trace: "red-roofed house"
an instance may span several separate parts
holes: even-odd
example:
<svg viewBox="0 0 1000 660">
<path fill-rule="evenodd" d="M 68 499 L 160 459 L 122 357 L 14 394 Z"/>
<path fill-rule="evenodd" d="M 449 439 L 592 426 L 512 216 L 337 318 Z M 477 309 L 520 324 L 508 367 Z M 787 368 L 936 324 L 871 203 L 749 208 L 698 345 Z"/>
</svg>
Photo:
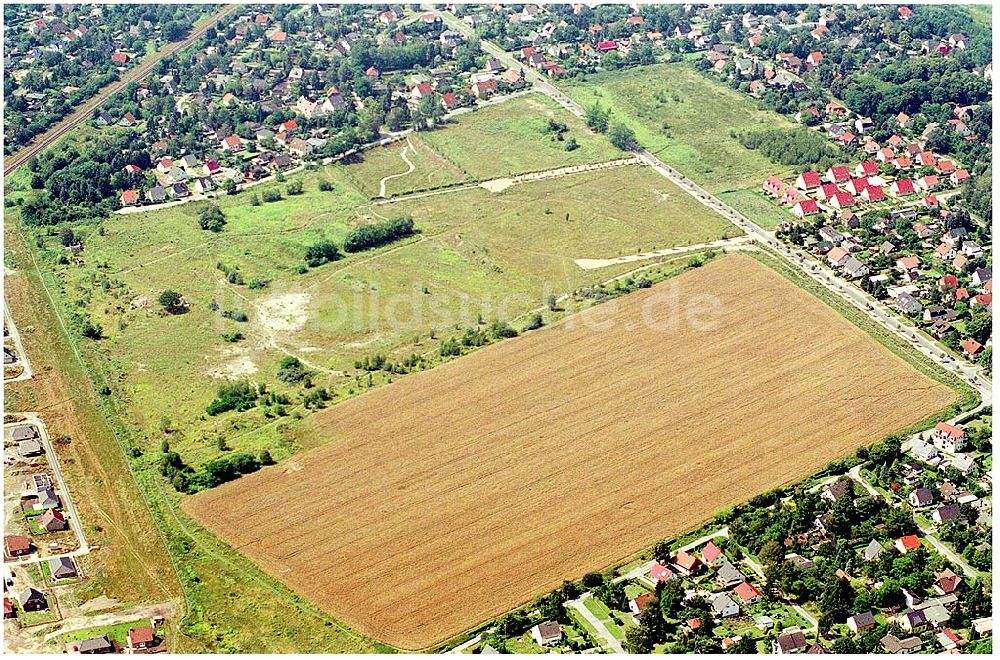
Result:
<svg viewBox="0 0 1000 660">
<path fill-rule="evenodd" d="M 243 150 L 243 146 L 239 137 L 235 135 L 230 135 L 221 140 L 221 147 L 224 151 L 231 152 L 238 152 Z"/>
<path fill-rule="evenodd" d="M 880 186 L 870 186 L 860 194 L 866 200 L 872 202 L 884 201 L 886 199 L 884 189 Z"/>
<path fill-rule="evenodd" d="M 826 256 L 828 262 L 831 266 L 838 267 L 842 266 L 850 256 L 850 253 L 842 247 L 837 246 L 829 251 Z"/>
<path fill-rule="evenodd" d="M 855 195 L 860 195 L 869 186 L 868 177 L 862 177 L 853 179 L 847 184 L 847 189 Z"/>
<path fill-rule="evenodd" d="M 939 286 L 943 289 L 953 289 L 957 288 L 958 284 L 958 279 L 955 275 L 951 274 L 946 274 L 939 279 Z"/>
<path fill-rule="evenodd" d="M 924 191 L 928 191 L 936 189 L 939 185 L 939 179 L 937 175 L 927 175 L 918 178 L 914 182 L 917 189 Z"/>
<path fill-rule="evenodd" d="M 816 200 L 810 199 L 806 199 L 798 202 L 792 207 L 792 213 L 801 218 L 818 213 L 820 209 Z"/>
<path fill-rule="evenodd" d="M 825 183 L 820 186 L 820 188 L 817 192 L 817 199 L 822 200 L 826 200 L 830 199 L 840 191 L 835 183 Z"/>
<path fill-rule="evenodd" d="M 116 52 L 112 55 L 111 59 L 113 63 L 120 65 L 127 63 L 129 57 L 124 53 L 120 52 Z"/>
<path fill-rule="evenodd" d="M 415 99 L 420 99 L 432 94 L 432 88 L 431 83 L 425 82 L 414 86 L 411 90 L 411 97 Z"/>
<path fill-rule="evenodd" d="M 901 553 L 905 554 L 907 552 L 921 547 L 920 539 L 915 535 L 909 535 L 896 539 L 895 544 L 896 549 Z"/>
<path fill-rule="evenodd" d="M 597 43 L 597 48 L 600 52 L 604 53 L 616 50 L 618 46 L 614 40 L 604 40 Z"/>
<path fill-rule="evenodd" d="M 490 79 L 474 83 L 471 89 L 471 93 L 478 98 L 486 98 L 496 93 L 498 87 L 498 83 L 496 79 Z"/>
<path fill-rule="evenodd" d="M 289 119 L 279 125 L 280 132 L 291 132 L 297 129 L 298 127 L 297 121 L 293 119 Z"/>
<path fill-rule="evenodd" d="M 848 192 L 842 191 L 836 193 L 829 201 L 830 206 L 840 209 L 849 208 L 855 205 L 855 201 L 853 196 Z"/>
<path fill-rule="evenodd" d="M 826 174 L 827 180 L 833 182 L 847 181 L 850 177 L 850 168 L 846 165 L 839 165 L 829 168 Z"/>
<path fill-rule="evenodd" d="M 447 92 L 441 96 L 442 107 L 443 106 L 445 110 L 451 110 L 460 105 L 460 100 L 454 92 Z"/>
<path fill-rule="evenodd" d="M 889 193 L 894 197 L 901 197 L 912 194 L 915 192 L 913 181 L 910 179 L 900 179 L 891 183 Z"/>
<path fill-rule="evenodd" d="M 855 168 L 855 176 L 860 177 L 867 177 L 876 175 L 879 170 L 878 162 L 871 160 L 860 162 Z"/>
<path fill-rule="evenodd" d="M 965 430 L 953 425 L 943 422 L 939 422 L 932 431 L 931 436 L 933 443 L 939 449 L 951 453 L 960 452 L 965 448 L 967 440 L 967 434 Z"/>
<path fill-rule="evenodd" d="M 960 169 L 952 173 L 949 178 L 953 185 L 957 186 L 965 182 L 969 177 L 969 173 L 967 169 Z"/>
<path fill-rule="evenodd" d="M 902 157 L 894 159 L 892 164 L 898 169 L 903 170 L 910 169 L 913 163 L 911 158 L 907 157 Z"/>
<path fill-rule="evenodd" d="M 800 192 L 790 185 L 782 195 L 780 202 L 785 205 L 792 205 L 805 198 Z"/>
<path fill-rule="evenodd" d="M 651 593 L 647 592 L 636 597 L 629 602 L 629 607 L 632 612 L 637 615 L 641 613 L 645 608 L 650 600 L 655 596 Z"/>
<path fill-rule="evenodd" d="M 735 587 L 734 592 L 744 604 L 750 604 L 759 601 L 762 597 L 762 593 L 749 582 L 744 582 Z"/>
<path fill-rule="evenodd" d="M 888 147 L 884 147 L 877 152 L 876 158 L 879 162 L 886 163 L 893 161 L 895 157 L 895 154 L 892 148 Z"/>
<path fill-rule="evenodd" d="M 784 183 L 777 177 L 772 175 L 767 178 L 763 185 L 763 191 L 773 197 L 776 197 L 780 195 L 784 188 Z"/>
<path fill-rule="evenodd" d="M 919 257 L 915 255 L 898 258 L 896 261 L 896 268 L 901 271 L 907 272 L 915 270 L 920 267 L 920 261 Z"/>
<path fill-rule="evenodd" d="M 938 200 L 936 196 L 931 195 L 929 196 L 925 196 L 921 201 L 922 205 L 927 208 L 938 208 L 939 204 Z"/>
<path fill-rule="evenodd" d="M 128 206 L 135 205 L 138 201 L 138 190 L 133 189 L 122 191 L 120 197 L 120 201 L 122 206 Z"/>
<path fill-rule="evenodd" d="M 681 549 L 674 558 L 672 563 L 685 575 L 693 575 L 699 572 L 701 568 L 701 561 L 695 556 Z"/>
<path fill-rule="evenodd" d="M 803 190 L 809 190 L 820 186 L 822 182 L 821 176 L 817 172 L 808 171 L 800 174 L 797 178 L 795 184 L 796 188 Z"/>
<path fill-rule="evenodd" d="M 701 552 L 702 561 L 708 565 L 713 565 L 721 558 L 725 558 L 722 551 L 714 542 L 709 541 Z"/>
<path fill-rule="evenodd" d="M 936 167 L 937 171 L 942 174 L 948 174 L 955 171 L 955 166 L 953 161 L 949 160 L 941 160 L 937 162 Z"/>
<path fill-rule="evenodd" d="M 972 338 L 969 338 L 960 344 L 962 352 L 971 357 L 975 357 L 982 351 L 983 347 L 979 342 Z"/>
<path fill-rule="evenodd" d="M 158 163 L 156 169 L 160 172 L 165 174 L 174 166 L 172 158 L 162 158 Z"/>
<path fill-rule="evenodd" d="M 823 59 L 823 53 L 820 51 L 814 51 L 810 52 L 806 59 L 807 64 L 811 67 L 817 66 Z"/>
<path fill-rule="evenodd" d="M 673 570 L 668 567 L 663 565 L 656 561 L 650 569 L 650 577 L 655 582 L 665 582 L 672 579 L 676 576 Z"/>
</svg>

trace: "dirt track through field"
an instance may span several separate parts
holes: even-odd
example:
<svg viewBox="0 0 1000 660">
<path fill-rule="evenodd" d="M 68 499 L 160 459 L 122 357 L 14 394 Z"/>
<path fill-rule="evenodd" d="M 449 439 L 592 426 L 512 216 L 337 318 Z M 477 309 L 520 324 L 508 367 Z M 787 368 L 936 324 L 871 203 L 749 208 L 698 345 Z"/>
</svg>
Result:
<svg viewBox="0 0 1000 660">
<path fill-rule="evenodd" d="M 822 303 L 748 256 L 734 255 L 566 320 L 341 403 L 313 417 L 308 433 L 326 435 L 330 443 L 295 458 L 295 470 L 279 465 L 187 499 L 184 508 L 279 580 L 374 638 L 408 650 L 428 647 L 589 571 L 598 570 L 669 535 L 696 525 L 722 508 L 797 478 L 948 405 L 956 398 L 949 389 L 921 375 Z M 693 297 L 707 291 L 718 297 L 721 312 L 708 330 L 681 320 L 671 329 L 653 328 L 643 317 L 662 322 L 684 317 Z M 589 330 L 580 320 L 605 321 L 614 320 L 606 331 Z"/>
</svg>

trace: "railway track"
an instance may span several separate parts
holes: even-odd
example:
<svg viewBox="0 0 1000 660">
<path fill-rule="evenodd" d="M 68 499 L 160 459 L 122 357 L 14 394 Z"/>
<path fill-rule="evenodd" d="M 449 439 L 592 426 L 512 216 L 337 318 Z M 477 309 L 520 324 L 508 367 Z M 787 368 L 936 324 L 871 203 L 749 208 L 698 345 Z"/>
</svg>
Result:
<svg viewBox="0 0 1000 660">
<path fill-rule="evenodd" d="M 190 34 L 181 41 L 167 44 L 135 68 L 125 73 L 119 80 L 112 82 L 70 114 L 16 152 L 4 157 L 4 173 L 5 177 L 60 138 L 73 128 L 87 120 L 95 108 L 99 107 L 111 96 L 124 88 L 132 82 L 138 81 L 150 73 L 162 59 L 181 50 L 202 37 L 210 27 L 238 8 L 237 4 L 222 7 L 204 21 L 202 25 L 192 30 Z"/>
</svg>

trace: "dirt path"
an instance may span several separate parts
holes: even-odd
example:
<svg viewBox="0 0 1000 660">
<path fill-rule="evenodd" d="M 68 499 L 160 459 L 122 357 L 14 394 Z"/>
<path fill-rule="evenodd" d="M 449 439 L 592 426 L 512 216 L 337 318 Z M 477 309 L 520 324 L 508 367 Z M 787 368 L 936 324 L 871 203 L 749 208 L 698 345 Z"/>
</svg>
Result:
<svg viewBox="0 0 1000 660">
<path fill-rule="evenodd" d="M 101 626 L 105 626 L 151 618 L 155 616 L 162 616 L 170 619 L 178 610 L 177 604 L 171 600 L 167 602 L 121 610 L 111 613 L 88 616 L 84 615 L 71 616 L 63 619 L 58 628 L 44 635 L 43 640 L 49 642 L 64 634 L 78 630 Z"/>
<path fill-rule="evenodd" d="M 574 263 L 582 269 L 589 270 L 615 265 L 635 262 L 659 257 L 675 255 L 695 251 L 717 248 L 733 247 L 751 242 L 750 238 L 746 236 L 740 236 L 734 238 L 671 248 L 608 259 L 575 259 Z"/>
<path fill-rule="evenodd" d="M 407 150 L 411 151 L 416 156 L 416 151 L 408 135 L 406 139 L 406 146 L 401 150 L 400 155 L 403 161 L 407 164 L 408 168 L 406 172 L 387 176 L 381 179 L 380 184 L 379 197 L 386 198 L 386 183 L 390 180 L 406 176 L 414 172 L 416 168 L 412 161 L 407 157 Z"/>
</svg>

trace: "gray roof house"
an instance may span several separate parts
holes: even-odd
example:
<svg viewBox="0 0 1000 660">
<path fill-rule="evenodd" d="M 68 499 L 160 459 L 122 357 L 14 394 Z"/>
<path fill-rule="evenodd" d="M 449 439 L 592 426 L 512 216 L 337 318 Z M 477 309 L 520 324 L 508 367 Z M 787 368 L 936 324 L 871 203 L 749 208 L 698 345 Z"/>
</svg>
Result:
<svg viewBox="0 0 1000 660">
<path fill-rule="evenodd" d="M 726 588 L 735 586 L 745 581 L 745 576 L 728 561 L 727 561 L 719 567 L 716 578 L 717 583 Z"/>
<path fill-rule="evenodd" d="M 78 575 L 76 567 L 72 559 L 68 557 L 56 557 L 48 560 L 48 566 L 52 579 L 57 580 L 65 579 L 75 577 Z"/>
<path fill-rule="evenodd" d="M 713 597 L 711 604 L 714 614 L 718 619 L 737 616 L 740 614 L 740 607 L 728 594 L 720 593 Z"/>
<path fill-rule="evenodd" d="M 18 451 L 22 457 L 28 457 L 39 456 L 44 452 L 39 441 L 35 439 L 30 439 L 18 442 Z"/>
</svg>

